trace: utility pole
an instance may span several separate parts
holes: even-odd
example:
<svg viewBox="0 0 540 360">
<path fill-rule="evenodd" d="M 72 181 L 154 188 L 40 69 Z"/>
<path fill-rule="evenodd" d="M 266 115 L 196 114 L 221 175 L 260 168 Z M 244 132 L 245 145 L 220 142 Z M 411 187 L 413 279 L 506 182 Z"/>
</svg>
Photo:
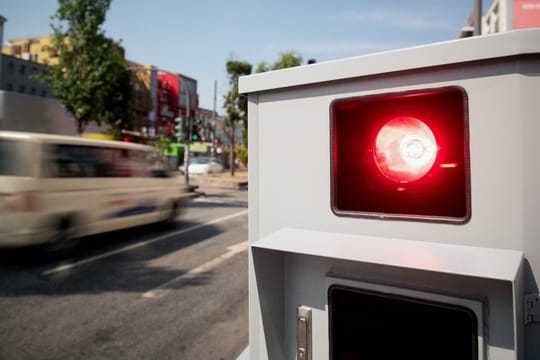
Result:
<svg viewBox="0 0 540 360">
<path fill-rule="evenodd" d="M 212 123 L 211 134 L 211 140 L 212 144 L 211 148 L 212 152 L 212 156 L 215 156 L 215 133 L 216 121 L 215 117 L 216 111 L 216 107 L 217 87 L 217 80 L 214 80 L 214 90 L 213 107 L 211 125 Z"/>
<path fill-rule="evenodd" d="M 476 36 L 481 35 L 482 29 L 482 1 L 480 0 L 474 0 L 473 10 L 474 18 L 474 36 Z"/>
</svg>

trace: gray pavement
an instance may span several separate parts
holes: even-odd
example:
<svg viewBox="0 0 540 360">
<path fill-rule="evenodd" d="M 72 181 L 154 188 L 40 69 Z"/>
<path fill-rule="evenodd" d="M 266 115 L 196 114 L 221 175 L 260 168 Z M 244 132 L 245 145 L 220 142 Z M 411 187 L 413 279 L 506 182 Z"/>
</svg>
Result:
<svg viewBox="0 0 540 360">
<path fill-rule="evenodd" d="M 27 252 L 0 252 L 0 359 L 235 359 L 247 345 L 247 192 L 207 186 L 200 189 L 208 193 L 190 201 L 173 229 L 145 227 L 111 233 L 89 238 L 73 254 L 54 259 L 29 258 Z M 133 247 L 142 242 L 146 244 Z"/>
</svg>

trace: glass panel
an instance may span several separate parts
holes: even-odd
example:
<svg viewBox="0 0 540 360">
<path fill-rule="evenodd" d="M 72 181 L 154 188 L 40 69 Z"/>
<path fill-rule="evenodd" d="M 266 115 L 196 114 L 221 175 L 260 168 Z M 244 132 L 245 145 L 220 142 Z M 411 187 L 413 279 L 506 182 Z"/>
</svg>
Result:
<svg viewBox="0 0 540 360">
<path fill-rule="evenodd" d="M 0 176 L 30 176 L 32 168 L 25 160 L 26 157 L 24 153 L 24 144 L 19 141 L 0 139 Z"/>
<path fill-rule="evenodd" d="M 456 360 L 476 360 L 478 356 L 478 326 L 475 314 L 465 307 L 391 294 L 381 293 L 335 285 L 329 289 L 330 345 L 331 359 L 375 359 Z"/>
</svg>

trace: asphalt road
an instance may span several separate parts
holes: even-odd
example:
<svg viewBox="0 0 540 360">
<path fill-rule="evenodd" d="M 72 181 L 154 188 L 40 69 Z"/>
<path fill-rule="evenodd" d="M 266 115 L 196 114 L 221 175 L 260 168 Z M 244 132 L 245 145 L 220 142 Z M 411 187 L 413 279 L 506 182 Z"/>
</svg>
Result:
<svg viewBox="0 0 540 360">
<path fill-rule="evenodd" d="M 148 226 L 86 238 L 78 246 L 65 252 L 51 255 L 32 250 L 0 250 L 0 359 L 235 359 L 248 344 L 247 265 L 247 191 L 230 191 L 193 199 L 171 229 L 164 229 L 157 226 Z"/>
</svg>

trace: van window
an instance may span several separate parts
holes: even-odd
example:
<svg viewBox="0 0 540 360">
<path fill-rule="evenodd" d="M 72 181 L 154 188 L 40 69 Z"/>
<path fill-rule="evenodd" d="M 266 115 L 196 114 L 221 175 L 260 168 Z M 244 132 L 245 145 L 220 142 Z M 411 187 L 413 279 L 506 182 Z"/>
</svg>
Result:
<svg viewBox="0 0 540 360">
<path fill-rule="evenodd" d="M 131 150 L 119 148 L 82 145 L 59 144 L 57 145 L 51 145 L 46 152 L 49 156 L 44 163 L 43 176 L 48 177 L 158 177 L 164 177 L 161 173 L 157 174 L 154 170 L 159 170 L 159 164 L 155 155 L 150 151 Z"/>
<path fill-rule="evenodd" d="M 0 139 L 0 176 L 31 176 L 31 167 L 25 160 L 23 144 L 21 142 L 12 140 Z"/>
</svg>

